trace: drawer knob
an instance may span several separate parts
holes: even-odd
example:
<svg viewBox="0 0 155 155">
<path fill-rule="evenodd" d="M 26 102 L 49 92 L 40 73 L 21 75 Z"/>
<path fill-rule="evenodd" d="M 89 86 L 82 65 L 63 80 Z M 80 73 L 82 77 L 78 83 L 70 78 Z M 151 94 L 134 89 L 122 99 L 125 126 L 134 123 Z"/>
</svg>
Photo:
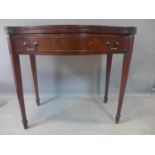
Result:
<svg viewBox="0 0 155 155">
<path fill-rule="evenodd" d="M 106 45 L 109 46 L 111 45 L 109 41 L 106 41 Z"/>
<path fill-rule="evenodd" d="M 28 46 L 27 42 L 23 42 L 23 46 L 26 46 L 24 47 Z"/>
<path fill-rule="evenodd" d="M 39 42 L 35 41 L 33 43 L 33 47 L 30 47 L 27 42 L 26 43 L 24 40 L 23 45 L 26 49 L 28 51 L 35 51 L 37 49 L 38 43 Z"/>
<path fill-rule="evenodd" d="M 118 49 L 120 45 L 120 44 L 117 40 L 115 43 L 115 47 L 111 47 L 111 43 L 108 41 L 106 41 L 106 44 L 111 51 L 115 51 L 118 50 Z"/>
<path fill-rule="evenodd" d="M 117 40 L 115 44 L 117 48 L 118 46 L 119 48 L 120 44 Z"/>
<path fill-rule="evenodd" d="M 38 46 L 38 42 L 36 41 L 32 44 L 34 44 L 34 46 Z"/>
</svg>

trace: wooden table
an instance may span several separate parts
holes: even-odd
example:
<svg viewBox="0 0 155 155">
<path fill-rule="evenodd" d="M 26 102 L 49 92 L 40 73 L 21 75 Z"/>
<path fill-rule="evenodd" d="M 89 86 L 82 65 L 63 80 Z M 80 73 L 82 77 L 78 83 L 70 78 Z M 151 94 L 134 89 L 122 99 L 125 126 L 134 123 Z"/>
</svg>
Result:
<svg viewBox="0 0 155 155">
<path fill-rule="evenodd" d="M 20 62 L 19 55 L 29 55 L 30 59 L 34 85 L 37 105 L 40 105 L 39 93 L 38 88 L 37 76 L 35 55 L 100 55 L 107 54 L 106 78 L 105 93 L 104 98 L 104 102 L 107 103 L 108 97 L 109 82 L 111 69 L 112 59 L 113 54 L 123 54 L 124 56 L 123 60 L 121 80 L 118 105 L 117 113 L 115 118 L 117 123 L 119 122 L 121 110 L 123 102 L 128 75 L 132 54 L 133 49 L 134 37 L 136 33 L 136 27 L 120 27 L 100 26 L 96 26 L 88 25 L 90 26 L 74 25 L 57 25 L 53 26 L 47 26 L 13 27 L 5 27 L 8 34 L 8 40 L 9 48 L 14 76 L 16 87 L 17 94 L 22 117 L 22 121 L 25 129 L 28 129 L 28 124 L 26 114 L 23 94 L 23 90 L 21 72 Z"/>
</svg>

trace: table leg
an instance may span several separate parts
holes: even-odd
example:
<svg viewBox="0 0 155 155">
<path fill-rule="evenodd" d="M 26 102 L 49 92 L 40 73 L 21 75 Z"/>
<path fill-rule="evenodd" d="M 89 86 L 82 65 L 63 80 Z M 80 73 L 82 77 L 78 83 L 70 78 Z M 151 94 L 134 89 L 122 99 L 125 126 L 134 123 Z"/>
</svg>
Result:
<svg viewBox="0 0 155 155">
<path fill-rule="evenodd" d="M 40 104 L 39 91 L 38 87 L 37 72 L 36 61 L 36 57 L 34 55 L 30 55 L 30 60 L 31 68 L 33 79 L 34 86 L 36 98 L 36 102 L 39 107 Z"/>
<path fill-rule="evenodd" d="M 104 102 L 105 103 L 107 103 L 108 99 L 108 94 L 109 88 L 110 78 L 111 70 L 112 58 L 112 54 L 108 54 L 107 57 L 106 70 L 106 78 L 105 89 Z"/>
<path fill-rule="evenodd" d="M 19 55 L 15 54 L 12 55 L 11 53 L 12 69 L 13 67 L 14 78 L 16 86 L 17 97 L 18 97 L 20 109 L 21 110 L 22 120 L 24 128 L 27 129 L 28 127 L 28 122 L 26 116 L 25 106 L 24 102 L 23 91 L 22 80 L 21 71 L 20 62 Z"/>
<path fill-rule="evenodd" d="M 124 54 L 123 63 L 122 70 L 121 81 L 120 88 L 119 97 L 118 104 L 117 113 L 115 119 L 116 123 L 120 123 L 119 122 L 121 116 L 121 112 L 124 96 L 126 87 L 128 76 L 130 65 L 132 55 L 132 51 L 134 38 L 131 35 L 129 49 L 127 53 Z"/>
</svg>

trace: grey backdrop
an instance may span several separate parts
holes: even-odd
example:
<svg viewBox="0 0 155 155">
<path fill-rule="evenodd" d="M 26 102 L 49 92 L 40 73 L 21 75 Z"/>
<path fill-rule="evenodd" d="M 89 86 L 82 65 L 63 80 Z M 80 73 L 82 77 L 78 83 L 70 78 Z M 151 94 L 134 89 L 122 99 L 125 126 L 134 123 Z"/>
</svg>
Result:
<svg viewBox="0 0 155 155">
<path fill-rule="evenodd" d="M 4 31 L 4 26 L 37 25 L 64 24 L 82 24 L 105 25 L 128 26 L 137 26 L 138 32 L 135 38 L 135 42 L 132 63 L 129 76 L 127 89 L 127 93 L 147 93 L 151 92 L 155 79 L 155 20 L 0 20 L 0 95 L 15 95 L 15 90 L 10 61 L 9 53 L 8 51 L 6 35 Z M 103 95 L 104 90 L 105 70 L 106 56 L 64 56 L 53 56 L 49 57 L 45 56 L 37 56 L 38 72 L 39 82 L 39 86 L 41 95 L 48 95 L 77 96 L 81 96 L 96 95 L 100 89 L 100 94 Z M 122 56 L 114 56 L 111 79 L 110 88 L 110 94 L 117 94 L 119 86 L 122 61 Z M 24 92 L 28 95 L 33 93 L 33 86 L 30 67 L 28 56 L 22 56 L 21 59 L 22 71 L 24 87 Z M 100 81 L 100 87 L 97 86 Z"/>
</svg>

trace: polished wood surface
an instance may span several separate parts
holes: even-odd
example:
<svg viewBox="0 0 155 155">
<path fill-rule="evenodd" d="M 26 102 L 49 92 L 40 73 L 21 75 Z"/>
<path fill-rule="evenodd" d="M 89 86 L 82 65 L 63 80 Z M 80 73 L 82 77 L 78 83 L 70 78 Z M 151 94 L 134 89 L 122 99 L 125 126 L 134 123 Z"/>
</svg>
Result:
<svg viewBox="0 0 155 155">
<path fill-rule="evenodd" d="M 38 86 L 37 73 L 36 60 L 35 56 L 34 55 L 30 55 L 30 61 L 32 73 L 33 80 L 34 84 L 34 88 L 36 97 L 36 102 L 39 107 L 40 104 L 39 91 Z"/>
<path fill-rule="evenodd" d="M 83 54 L 98 54 L 102 53 L 103 54 L 109 52 L 109 53 L 113 52 L 117 53 L 126 52 L 128 48 L 129 44 L 129 38 L 124 36 L 123 37 L 119 35 L 111 35 L 81 34 L 67 34 L 63 35 L 59 34 L 51 34 L 53 35 L 45 34 L 34 35 L 30 34 L 32 35 L 20 35 L 13 37 L 14 42 L 16 51 L 21 54 L 44 54 L 42 55 L 49 54 L 64 54 L 64 53 L 69 55 L 72 54 L 78 55 L 82 53 Z"/>
<path fill-rule="evenodd" d="M 117 124 L 119 121 L 125 92 L 127 81 L 133 49 L 134 37 L 136 33 L 136 27 L 115 27 L 111 26 L 77 25 L 56 25 L 52 26 L 41 26 L 19 27 L 9 27 L 5 28 L 8 34 L 8 38 L 9 48 L 16 87 L 17 94 L 21 111 L 23 124 L 25 129 L 29 128 L 28 127 L 25 108 L 23 93 L 21 71 L 19 55 L 30 55 L 30 60 L 33 79 L 36 98 L 37 105 L 40 105 L 39 93 L 37 77 L 37 71 L 35 55 L 86 55 L 105 54 L 107 55 L 106 74 L 106 80 L 105 89 L 104 102 L 107 103 L 108 97 L 109 86 L 112 61 L 113 54 L 122 54 L 124 55 L 122 68 L 122 72 L 117 112 L 115 119 Z"/>
<path fill-rule="evenodd" d="M 110 77 L 111 72 L 112 58 L 113 55 L 112 54 L 108 54 L 107 57 L 106 71 L 106 78 L 105 89 L 104 102 L 107 103 L 108 99 L 108 93 L 109 89 Z"/>
<path fill-rule="evenodd" d="M 19 103 L 19 105 L 21 112 L 22 120 L 24 128 L 27 129 L 27 127 L 28 127 L 26 114 L 24 101 L 23 90 L 22 82 L 21 69 L 19 55 L 15 54 L 17 53 L 12 52 L 14 53 L 11 52 L 14 51 L 14 46 L 11 38 L 9 35 L 8 39 L 10 54 L 10 56 L 12 64 L 12 68 L 15 82 L 17 95 Z"/>
<path fill-rule="evenodd" d="M 132 56 L 133 49 L 134 37 L 135 36 L 130 36 L 130 41 L 129 48 L 128 52 L 124 55 L 122 69 L 121 81 L 120 88 L 119 96 L 118 107 L 116 116 L 115 121 L 116 119 L 116 123 L 118 123 L 121 116 L 120 112 L 121 114 L 121 112 L 123 101 L 126 87 L 128 76 L 130 65 L 131 60 Z"/>
<path fill-rule="evenodd" d="M 18 27 L 14 26 L 8 27 L 5 28 L 7 32 L 7 33 L 12 34 L 113 34 L 130 35 L 135 34 L 137 30 L 136 27 L 125 27 L 107 26 L 89 25 L 51 25 L 53 26 L 50 25 L 46 26 L 36 26 Z"/>
</svg>

